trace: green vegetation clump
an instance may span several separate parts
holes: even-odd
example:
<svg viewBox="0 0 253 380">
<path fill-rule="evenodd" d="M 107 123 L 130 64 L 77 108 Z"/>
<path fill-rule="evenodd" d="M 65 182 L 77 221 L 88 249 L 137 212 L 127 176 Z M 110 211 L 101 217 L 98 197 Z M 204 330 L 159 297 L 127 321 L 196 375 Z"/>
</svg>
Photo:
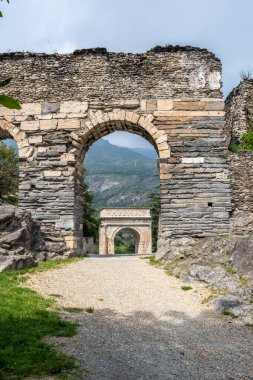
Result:
<svg viewBox="0 0 253 380">
<path fill-rule="evenodd" d="M 192 287 L 188 285 L 185 285 L 181 286 L 181 288 L 183 291 L 187 291 L 192 290 Z"/>
<path fill-rule="evenodd" d="M 56 303 L 51 299 L 45 299 L 32 290 L 27 288 L 20 287 L 19 285 L 26 281 L 28 274 L 54 268 L 73 261 L 72 259 L 61 261 L 53 261 L 43 263 L 36 268 L 21 271 L 0 273 L 0 375 L 0 379 L 24 379 L 30 377 L 44 377 L 54 375 L 63 374 L 77 368 L 74 359 L 58 351 L 41 339 L 46 336 L 59 336 L 63 337 L 73 336 L 76 332 L 76 325 L 62 319 L 54 309 Z"/>
<path fill-rule="evenodd" d="M 240 145 L 238 144 L 233 143 L 229 145 L 229 150 L 233 153 L 238 153 L 240 149 Z"/>
<path fill-rule="evenodd" d="M 126 253 L 133 254 L 135 253 L 135 246 L 136 238 L 131 230 L 126 228 L 120 231 L 116 234 L 114 242 L 115 242 L 115 253 L 118 254 L 122 254 Z"/>
<path fill-rule="evenodd" d="M 17 196 L 19 179 L 18 158 L 13 147 L 8 147 L 2 142 L 0 142 L 0 202 L 11 204 L 16 204 L 18 200 Z"/>
<path fill-rule="evenodd" d="M 228 264 L 221 264 L 221 265 L 223 268 L 224 269 L 229 273 L 232 274 L 236 274 L 237 272 L 236 267 L 235 269 L 232 265 Z"/>
<path fill-rule="evenodd" d="M 223 314 L 227 316 L 231 316 L 233 318 L 238 318 L 234 313 L 228 310 L 223 310 Z"/>
<path fill-rule="evenodd" d="M 92 307 L 88 307 L 84 309 L 86 313 L 90 313 L 88 314 L 94 313 L 94 310 L 96 310 Z"/>
<path fill-rule="evenodd" d="M 157 266 L 161 266 L 164 264 L 162 263 L 158 260 L 155 259 L 155 256 L 150 256 L 148 257 L 149 261 L 150 266 L 151 265 Z"/>
<path fill-rule="evenodd" d="M 248 131 L 248 132 L 244 134 L 241 137 L 242 142 L 243 140 L 242 149 L 246 151 L 249 150 L 253 150 L 253 131 Z"/>
</svg>

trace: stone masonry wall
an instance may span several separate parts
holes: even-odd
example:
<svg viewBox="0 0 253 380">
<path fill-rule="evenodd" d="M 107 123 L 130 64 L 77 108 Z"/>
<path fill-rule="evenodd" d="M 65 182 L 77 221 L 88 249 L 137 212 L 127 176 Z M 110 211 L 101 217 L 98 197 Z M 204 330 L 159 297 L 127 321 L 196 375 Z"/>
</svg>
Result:
<svg viewBox="0 0 253 380">
<path fill-rule="evenodd" d="M 225 103 L 226 119 L 226 129 L 231 143 L 239 143 L 241 135 L 249 130 L 250 126 L 249 119 L 253 119 L 253 79 L 243 81 L 231 92 L 227 98 Z"/>
<path fill-rule="evenodd" d="M 226 157 L 226 141 L 224 131 L 224 107 L 220 90 L 220 62 L 210 53 L 205 50 L 190 48 L 167 47 L 157 49 L 141 55 L 108 53 L 104 50 L 83 51 L 68 55 L 5 54 L 0 56 L 1 72 L 4 78 L 13 73 L 13 83 L 8 92 L 23 102 L 21 112 L 0 108 L 0 130 L 13 137 L 18 142 L 20 162 L 20 189 L 19 206 L 32 212 L 33 218 L 40 222 L 49 257 L 59 255 L 74 255 L 83 253 L 82 219 L 83 215 L 83 159 L 90 145 L 100 138 L 114 131 L 123 130 L 141 135 L 152 143 L 159 155 L 161 194 L 161 206 L 160 231 L 164 238 L 177 238 L 186 236 L 199 237 L 211 236 L 228 232 L 231 207 L 229 174 Z"/>
<path fill-rule="evenodd" d="M 164 48 L 158 47 L 143 54 L 109 53 L 103 48 L 76 51 L 72 54 L 62 55 L 58 54 L 12 53 L 0 54 L 0 79 L 12 76 L 13 80 L 7 91 L 22 103 L 29 103 L 46 101 L 50 102 L 68 100 L 101 102 L 105 103 L 122 99 L 148 99 L 181 97 L 192 98 L 206 97 L 213 98 L 220 98 L 221 63 L 213 54 L 204 49 L 188 47 L 177 47 L 169 46 Z"/>
<path fill-rule="evenodd" d="M 232 206 L 233 210 L 231 224 L 232 222 L 232 233 L 238 235 L 253 234 L 253 155 L 253 151 L 240 151 L 236 154 L 232 152 L 228 154 L 228 160 L 232 190 Z M 253 80 L 245 80 L 240 83 L 229 95 L 225 102 L 226 116 L 226 130 L 228 138 L 228 143 L 240 143 L 240 139 L 241 135 L 253 128 L 253 123 L 249 120 L 253 119 Z"/>
</svg>

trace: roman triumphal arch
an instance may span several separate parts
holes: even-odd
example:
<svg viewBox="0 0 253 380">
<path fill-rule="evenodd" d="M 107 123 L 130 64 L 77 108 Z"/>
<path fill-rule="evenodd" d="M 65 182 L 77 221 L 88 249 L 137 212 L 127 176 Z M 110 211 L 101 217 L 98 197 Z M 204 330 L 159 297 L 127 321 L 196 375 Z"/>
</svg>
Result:
<svg viewBox="0 0 253 380">
<path fill-rule="evenodd" d="M 12 81 L 5 92 L 22 102 L 21 111 L 0 108 L 0 133 L 16 140 L 19 150 L 20 185 L 19 190 L 19 206 L 30 211 L 40 225 L 45 241 L 46 257 L 77 255 L 83 255 L 83 183 L 85 171 L 82 164 L 85 154 L 93 142 L 114 131 L 122 130 L 141 135 L 153 144 L 159 156 L 161 207 L 159 236 L 165 239 L 189 236 L 204 237 L 229 232 L 229 213 L 231 209 L 230 189 L 226 153 L 226 137 L 224 133 L 224 107 L 221 90 L 221 63 L 213 54 L 204 49 L 166 46 L 155 48 L 143 54 L 110 53 L 103 49 L 87 49 L 64 55 L 57 54 L 13 53 L 0 54 L 1 70 L 1 80 L 12 76 Z"/>
<path fill-rule="evenodd" d="M 100 213 L 99 247 L 99 254 L 103 255 L 108 254 L 115 254 L 114 245 L 115 235 L 122 230 L 127 229 L 132 230 L 136 238 L 136 254 L 152 254 L 152 230 L 151 232 L 152 222 L 149 209 L 137 208 L 103 208 Z"/>
</svg>

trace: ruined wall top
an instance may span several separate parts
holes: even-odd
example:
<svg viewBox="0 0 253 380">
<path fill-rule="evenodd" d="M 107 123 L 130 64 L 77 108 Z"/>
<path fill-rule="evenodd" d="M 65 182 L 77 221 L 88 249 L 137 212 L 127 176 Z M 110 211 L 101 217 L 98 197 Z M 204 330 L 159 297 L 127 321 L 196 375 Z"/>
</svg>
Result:
<svg viewBox="0 0 253 380">
<path fill-rule="evenodd" d="M 204 49 L 189 47 L 168 46 L 164 47 L 157 47 L 143 54 L 117 53 L 109 53 L 105 48 L 77 50 L 72 54 L 54 54 L 14 52 L 0 54 L 0 78 L 13 77 L 11 85 L 6 89 L 7 93 L 16 98 L 22 103 L 28 103 L 42 101 L 79 100 L 87 100 L 95 102 L 108 102 L 119 99 L 126 99 L 185 98 L 221 98 L 221 63 L 212 53 Z"/>
<path fill-rule="evenodd" d="M 231 138 L 231 142 L 236 143 L 240 143 L 240 136 L 244 133 L 251 129 L 253 125 L 253 79 L 249 79 L 241 81 L 239 85 L 233 89 L 227 98 L 225 102 L 226 120 L 226 128 L 228 133 Z"/>
<path fill-rule="evenodd" d="M 145 218 L 149 218 L 151 219 L 150 209 L 138 208 L 105 208 L 101 210 L 100 214 L 100 218 Z"/>
</svg>

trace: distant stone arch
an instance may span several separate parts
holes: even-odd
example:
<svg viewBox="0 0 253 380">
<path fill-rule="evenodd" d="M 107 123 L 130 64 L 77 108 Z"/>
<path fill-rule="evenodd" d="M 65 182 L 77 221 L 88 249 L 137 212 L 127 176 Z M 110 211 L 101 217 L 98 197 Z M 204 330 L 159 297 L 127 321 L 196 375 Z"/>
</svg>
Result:
<svg viewBox="0 0 253 380">
<path fill-rule="evenodd" d="M 115 254 L 114 240 L 117 233 L 124 229 L 128 229 L 134 232 L 138 241 L 136 245 L 136 254 L 152 254 L 152 231 L 151 233 L 152 221 L 149 209 L 137 208 L 107 208 L 101 210 L 100 217 L 101 221 L 99 235 L 99 255 Z"/>
</svg>

